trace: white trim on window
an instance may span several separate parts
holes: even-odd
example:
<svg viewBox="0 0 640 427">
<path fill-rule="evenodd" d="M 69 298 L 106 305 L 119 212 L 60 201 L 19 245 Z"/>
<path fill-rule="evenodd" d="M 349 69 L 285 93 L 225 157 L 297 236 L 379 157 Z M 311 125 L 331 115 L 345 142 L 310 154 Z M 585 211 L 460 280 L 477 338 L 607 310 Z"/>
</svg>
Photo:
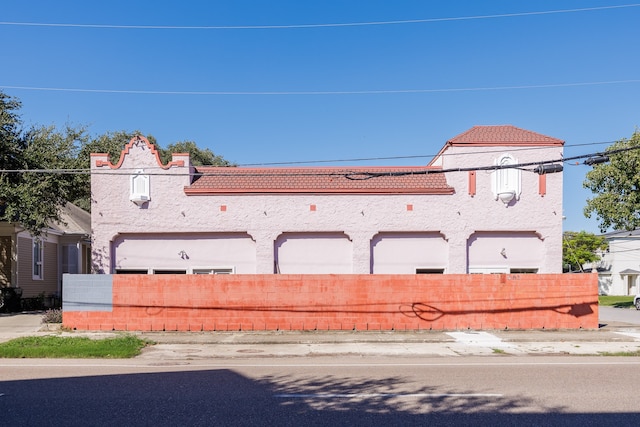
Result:
<svg viewBox="0 0 640 427">
<path fill-rule="evenodd" d="M 32 280 L 44 280 L 44 241 L 33 238 L 32 241 Z"/>
<path fill-rule="evenodd" d="M 511 271 L 508 266 L 478 266 L 474 267 L 469 267 L 469 274 L 507 274 Z"/>
<path fill-rule="evenodd" d="M 189 274 L 235 274 L 235 267 L 231 266 L 218 266 L 216 267 L 195 267 L 190 269 Z"/>
</svg>

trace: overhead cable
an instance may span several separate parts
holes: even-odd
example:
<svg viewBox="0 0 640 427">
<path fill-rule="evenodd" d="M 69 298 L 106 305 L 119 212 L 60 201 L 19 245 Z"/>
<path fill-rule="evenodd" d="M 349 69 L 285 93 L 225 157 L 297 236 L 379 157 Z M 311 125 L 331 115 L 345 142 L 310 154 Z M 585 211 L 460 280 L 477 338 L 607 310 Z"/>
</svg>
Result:
<svg viewBox="0 0 640 427">
<path fill-rule="evenodd" d="M 499 86 L 487 87 L 455 88 L 429 89 L 405 89 L 371 90 L 322 91 L 180 91 L 158 90 L 131 90 L 109 89 L 93 89 L 52 87 L 1 85 L 0 89 L 43 91 L 89 93 L 132 94 L 143 95 L 179 95 L 212 96 L 297 96 L 340 95 L 374 95 L 397 94 L 414 94 L 460 92 L 467 92 L 536 89 L 593 86 L 619 84 L 640 83 L 640 79 L 582 82 L 530 85 Z"/>
<path fill-rule="evenodd" d="M 417 155 L 395 156 L 360 158 L 332 159 L 299 161 L 277 162 L 245 163 L 235 165 L 241 167 L 246 167 L 290 165 L 316 164 L 327 163 L 362 162 L 368 161 L 395 160 L 401 160 L 427 158 L 432 159 L 439 157 L 467 156 L 470 155 L 487 154 L 503 152 L 503 149 L 495 149 L 491 150 L 485 150 L 466 152 L 431 154 Z M 564 144 L 563 149 L 577 147 L 599 145 L 611 145 L 617 141 L 602 142 L 598 142 L 575 144 Z M 513 148 L 508 151 L 511 152 L 532 151 L 537 150 L 547 149 L 550 147 L 544 146 L 532 146 L 528 147 Z"/>
<path fill-rule="evenodd" d="M 205 176 L 224 177 L 283 176 L 319 176 L 342 177 L 352 180 L 366 180 L 381 177 L 397 177 L 402 176 L 436 174 L 472 171 L 492 171 L 504 169 L 518 169 L 529 172 L 540 173 L 538 166 L 564 163 L 575 160 L 609 156 L 615 154 L 640 149 L 640 145 L 620 149 L 561 158 L 528 162 L 515 164 L 499 164 L 487 166 L 480 166 L 459 168 L 419 167 L 409 167 L 415 170 L 391 170 L 383 172 L 373 172 L 365 170 L 355 170 L 347 168 L 339 169 L 337 168 L 326 172 L 314 171 L 308 168 L 301 168 L 297 171 L 293 170 L 288 172 L 277 171 L 269 172 L 264 171 L 257 172 L 253 171 L 239 172 L 237 168 L 230 166 L 218 166 L 216 172 L 173 173 L 169 176 L 194 176 L 201 177 Z M 84 174 L 99 175 L 131 175 L 133 172 L 123 170 L 103 172 L 99 170 L 83 169 L 4 169 L 0 173 Z M 167 176 L 167 172 L 144 172 L 144 175 L 150 175 Z M 406 169 L 407 167 L 399 166 L 395 169 Z M 235 172 L 223 172 L 232 168 Z M 394 169 L 394 167 L 385 166 L 386 169 Z M 544 173 L 551 173 L 551 169 Z M 376 169 L 373 165 L 370 169 Z M 559 169 L 552 172 L 559 172 Z M 585 160 L 584 164 L 588 164 Z"/>
<path fill-rule="evenodd" d="M 329 28 L 336 27 L 354 27 L 373 26 L 419 24 L 445 22 L 519 17 L 528 16 L 597 11 L 604 10 L 638 7 L 640 4 L 626 4 L 622 5 L 600 6 L 596 7 L 554 10 L 484 15 L 403 20 L 333 23 L 305 24 L 274 25 L 200 26 L 156 25 L 132 25 L 98 24 L 53 23 L 37 22 L 0 21 L 0 25 L 10 26 L 41 27 L 82 28 L 101 29 L 122 29 L 145 30 L 262 30 L 295 29 Z"/>
</svg>

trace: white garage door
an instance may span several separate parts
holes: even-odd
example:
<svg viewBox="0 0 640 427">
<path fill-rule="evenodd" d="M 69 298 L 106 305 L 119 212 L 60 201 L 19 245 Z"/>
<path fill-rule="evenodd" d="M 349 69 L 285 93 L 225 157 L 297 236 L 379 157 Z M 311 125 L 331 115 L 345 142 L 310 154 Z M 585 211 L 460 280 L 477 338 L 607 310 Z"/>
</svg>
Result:
<svg viewBox="0 0 640 427">
<path fill-rule="evenodd" d="M 353 272 L 352 263 L 352 243 L 344 233 L 284 233 L 277 238 L 275 245 L 276 273 L 285 274 L 348 274 Z"/>
<path fill-rule="evenodd" d="M 468 263 L 469 273 L 536 273 L 542 264 L 544 245 L 543 241 L 534 232 L 479 232 L 473 234 L 468 242 Z"/>
<path fill-rule="evenodd" d="M 165 272 L 178 273 L 198 273 L 209 270 L 213 272 L 220 271 L 241 274 L 256 274 L 256 254 L 255 243 L 247 233 L 195 233 L 193 234 L 164 234 L 158 235 L 134 234 L 118 236 L 113 243 L 115 260 L 115 272 L 121 272 L 146 270 L 150 273 L 161 273 Z"/>
<path fill-rule="evenodd" d="M 421 233 L 380 233 L 371 241 L 372 251 L 372 273 L 377 274 L 405 274 L 428 273 L 444 273 L 448 260 L 448 246 L 442 235 L 438 233 Z"/>
</svg>

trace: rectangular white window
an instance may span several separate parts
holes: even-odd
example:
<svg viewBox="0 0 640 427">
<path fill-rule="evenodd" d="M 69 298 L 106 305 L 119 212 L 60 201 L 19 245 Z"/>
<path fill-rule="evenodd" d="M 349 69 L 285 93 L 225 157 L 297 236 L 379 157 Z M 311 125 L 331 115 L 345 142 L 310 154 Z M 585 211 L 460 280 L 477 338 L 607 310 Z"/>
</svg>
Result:
<svg viewBox="0 0 640 427">
<path fill-rule="evenodd" d="M 43 280 L 43 258 L 44 260 L 43 251 L 43 242 L 39 240 L 33 239 L 33 271 L 32 275 L 33 280 Z"/>
<path fill-rule="evenodd" d="M 222 268 L 201 268 L 193 269 L 192 272 L 194 274 L 234 274 L 234 268 L 232 267 L 226 267 Z"/>
</svg>

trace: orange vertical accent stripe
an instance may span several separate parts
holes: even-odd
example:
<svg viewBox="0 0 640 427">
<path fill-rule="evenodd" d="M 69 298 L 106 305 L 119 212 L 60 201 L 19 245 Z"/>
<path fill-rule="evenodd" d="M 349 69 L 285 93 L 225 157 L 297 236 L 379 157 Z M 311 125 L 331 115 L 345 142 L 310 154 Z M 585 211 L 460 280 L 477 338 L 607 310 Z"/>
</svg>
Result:
<svg viewBox="0 0 640 427">
<path fill-rule="evenodd" d="M 469 171 L 469 195 L 473 197 L 476 193 L 476 171 Z"/>
<path fill-rule="evenodd" d="M 545 174 L 541 174 L 540 176 L 539 174 L 539 194 L 542 196 L 546 195 L 546 176 Z"/>
</svg>

